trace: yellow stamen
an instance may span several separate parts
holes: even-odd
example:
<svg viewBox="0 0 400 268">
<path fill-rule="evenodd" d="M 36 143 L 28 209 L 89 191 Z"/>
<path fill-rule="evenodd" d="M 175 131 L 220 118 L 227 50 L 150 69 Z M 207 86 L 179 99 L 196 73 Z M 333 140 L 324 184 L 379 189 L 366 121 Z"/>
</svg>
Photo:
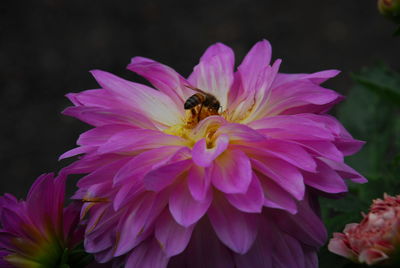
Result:
<svg viewBox="0 0 400 268">
<path fill-rule="evenodd" d="M 192 147 L 195 143 L 195 139 L 194 141 L 191 137 L 191 129 L 186 127 L 186 125 L 180 124 L 172 126 L 169 128 L 164 130 L 163 132 L 167 134 L 176 136 L 184 138 L 188 143 L 187 145 L 188 147 Z"/>
</svg>

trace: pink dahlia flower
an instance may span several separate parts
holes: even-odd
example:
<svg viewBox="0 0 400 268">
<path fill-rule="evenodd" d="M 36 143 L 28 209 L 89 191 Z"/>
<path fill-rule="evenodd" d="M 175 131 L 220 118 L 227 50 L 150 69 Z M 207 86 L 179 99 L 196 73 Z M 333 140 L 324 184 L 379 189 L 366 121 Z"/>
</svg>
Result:
<svg viewBox="0 0 400 268">
<path fill-rule="evenodd" d="M 390 263 L 394 254 L 399 251 L 400 247 L 400 195 L 393 197 L 385 194 L 383 199 L 378 199 L 374 200 L 369 212 L 359 224 L 355 223 L 347 224 L 343 233 L 334 233 L 334 237 L 329 242 L 328 248 L 332 252 L 350 259 L 356 262 L 363 263 L 370 265 L 386 263 Z"/>
<path fill-rule="evenodd" d="M 278 74 L 281 59 L 270 65 L 271 49 L 269 42 L 261 41 L 254 46 L 234 73 L 234 54 L 230 48 L 219 43 L 209 47 L 187 80 L 170 68 L 148 58 L 134 57 L 127 68 L 146 78 L 157 89 L 125 80 L 107 72 L 97 70 L 91 71 L 101 88 L 67 95 L 74 105 L 63 112 L 95 127 L 82 134 L 78 141 L 79 147 L 63 154 L 61 159 L 83 153 L 80 159 L 62 171 L 67 174 L 76 173 L 88 174 L 78 182 L 79 189 L 74 198 L 84 200 L 82 216 L 89 212 L 85 240 L 85 250 L 95 254 L 98 261 L 105 262 L 119 256 L 124 259 L 127 267 L 166 267 L 169 260 L 187 267 L 226 267 L 317 267 L 315 250 L 324 243 L 326 232 L 315 211 L 316 207 L 313 197 L 316 193 L 338 194 L 348 190 L 343 178 L 348 178 L 356 182 L 365 182 L 365 178 L 343 163 L 343 157 L 359 150 L 363 143 L 353 139 L 337 120 L 324 113 L 343 98 L 337 93 L 319 86 L 323 82 L 339 73 L 333 70 L 309 74 Z"/>
<path fill-rule="evenodd" d="M 74 202 L 64 209 L 65 178 L 59 177 L 54 179 L 52 174 L 44 174 L 38 178 L 32 186 L 25 201 L 18 201 L 14 196 L 7 194 L 0 198 L 0 267 L 20 267 L 24 268 L 51 267 L 58 267 L 62 263 L 62 259 L 71 254 L 73 248 L 83 241 L 83 228 L 79 225 L 79 213 L 81 206 Z"/>
</svg>

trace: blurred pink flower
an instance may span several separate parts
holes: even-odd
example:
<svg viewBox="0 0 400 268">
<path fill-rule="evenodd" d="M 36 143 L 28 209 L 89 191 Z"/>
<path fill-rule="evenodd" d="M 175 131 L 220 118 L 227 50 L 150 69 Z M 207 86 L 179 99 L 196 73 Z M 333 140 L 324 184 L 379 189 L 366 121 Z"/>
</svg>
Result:
<svg viewBox="0 0 400 268">
<path fill-rule="evenodd" d="M 78 225 L 79 221 L 79 217 L 80 205 L 73 203 L 64 209 L 65 178 L 59 177 L 54 179 L 52 174 L 44 174 L 37 179 L 32 186 L 25 201 L 18 201 L 13 195 L 7 194 L 0 198 L 0 267 L 21 267 L 25 268 L 48 267 L 58 267 L 65 252 L 69 252 L 77 245 L 83 241 L 83 228 Z"/>
<path fill-rule="evenodd" d="M 79 189 L 74 198 L 84 200 L 82 218 L 89 211 L 85 242 L 86 250 L 95 254 L 98 261 L 106 262 L 116 257 L 126 258 L 127 267 L 165 267 L 171 257 L 181 254 L 177 259 L 191 267 L 207 262 L 209 267 L 230 267 L 235 263 L 239 267 L 317 267 L 316 249 L 324 243 L 326 232 L 316 213 L 312 195 L 320 193 L 331 195 L 347 192 L 345 177 L 360 183 L 367 181 L 344 163 L 343 158 L 359 150 L 363 142 L 354 140 L 336 119 L 324 113 L 343 98 L 337 93 L 319 86 L 323 82 L 339 73 L 335 69 L 311 74 L 278 74 L 281 59 L 270 65 L 271 49 L 269 42 L 261 41 L 254 46 L 234 73 L 234 54 L 230 48 L 219 43 L 209 47 L 187 80 L 172 69 L 152 60 L 140 57 L 133 58 L 128 68 L 149 80 L 156 89 L 122 79 L 107 72 L 97 70 L 91 71 L 101 88 L 67 95 L 75 106 L 67 108 L 64 112 L 96 127 L 80 135 L 78 142 L 79 147 L 63 154 L 61 158 L 82 154 L 81 158 L 63 170 L 65 174 L 88 174 L 78 182 Z M 212 107 L 206 102 L 185 111 L 184 102 L 196 92 L 190 88 L 197 88 L 214 96 L 221 106 Z M 184 257 L 186 253 L 196 257 Z"/>
<path fill-rule="evenodd" d="M 371 265 L 391 261 L 389 259 L 395 250 L 399 250 L 400 242 L 400 195 L 393 197 L 385 194 L 383 199 L 378 199 L 374 200 L 369 212 L 359 224 L 355 223 L 347 224 L 343 233 L 334 233 L 334 237 L 330 241 L 328 247 L 330 251 L 360 263 L 365 263 Z"/>
</svg>

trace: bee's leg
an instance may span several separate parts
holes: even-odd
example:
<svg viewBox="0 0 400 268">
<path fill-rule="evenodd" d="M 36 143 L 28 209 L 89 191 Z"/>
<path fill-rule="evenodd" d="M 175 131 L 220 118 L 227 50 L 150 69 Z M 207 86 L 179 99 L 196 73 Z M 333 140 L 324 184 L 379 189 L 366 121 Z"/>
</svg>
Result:
<svg viewBox="0 0 400 268">
<path fill-rule="evenodd" d="M 197 123 L 199 123 L 201 119 L 201 114 L 203 106 L 203 103 L 201 103 L 198 113 L 197 118 L 198 119 Z"/>
</svg>

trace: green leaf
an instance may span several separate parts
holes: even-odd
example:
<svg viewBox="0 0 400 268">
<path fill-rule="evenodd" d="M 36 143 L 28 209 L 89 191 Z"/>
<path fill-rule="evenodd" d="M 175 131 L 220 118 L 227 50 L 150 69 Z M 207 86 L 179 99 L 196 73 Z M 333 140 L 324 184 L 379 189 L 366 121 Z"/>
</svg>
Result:
<svg viewBox="0 0 400 268">
<path fill-rule="evenodd" d="M 395 31 L 393 35 L 396 36 L 400 36 L 400 25 L 399 28 Z"/>
<path fill-rule="evenodd" d="M 360 73 L 352 75 L 357 83 L 350 91 L 346 100 L 339 108 L 338 115 L 339 119 L 354 137 L 368 142 L 362 150 L 362 151 L 348 158 L 348 163 L 355 168 L 368 177 L 375 178 L 381 177 L 387 166 L 387 165 L 400 150 L 400 118 L 399 114 L 400 100 L 400 75 L 390 70 L 385 66 L 381 64 L 375 67 L 362 70 Z"/>
<path fill-rule="evenodd" d="M 359 75 L 353 74 L 351 77 L 361 85 L 377 94 L 382 98 L 399 106 L 400 104 L 400 93 L 396 87 L 388 87 L 379 83 L 379 82 L 372 80 L 371 78 Z"/>
<path fill-rule="evenodd" d="M 69 249 L 65 248 L 61 257 L 59 268 L 69 268 L 69 265 L 67 265 L 68 261 L 68 250 Z"/>
<path fill-rule="evenodd" d="M 69 254 L 69 260 L 68 264 L 72 267 L 77 268 L 83 268 L 85 267 L 92 262 L 93 262 L 94 259 L 92 255 L 84 251 L 83 243 L 81 243 L 72 250 Z"/>
<path fill-rule="evenodd" d="M 364 69 L 360 72 L 352 75 L 355 85 L 350 91 L 346 99 L 338 108 L 337 117 L 355 138 L 366 141 L 365 145 L 361 151 L 355 155 L 347 158 L 346 162 L 369 179 L 369 183 L 361 185 L 349 183 L 350 192 L 341 200 L 321 200 L 322 218 L 328 230 L 329 239 L 333 232 L 342 232 L 346 224 L 362 220 L 361 212 L 367 213 L 372 199 L 381 198 L 385 192 L 391 195 L 400 194 L 400 74 L 393 71 L 383 64 L 379 64 L 374 67 Z M 324 268 L 367 267 L 352 263 L 344 258 L 329 252 L 326 245 L 319 254 L 320 267 Z"/>
</svg>

